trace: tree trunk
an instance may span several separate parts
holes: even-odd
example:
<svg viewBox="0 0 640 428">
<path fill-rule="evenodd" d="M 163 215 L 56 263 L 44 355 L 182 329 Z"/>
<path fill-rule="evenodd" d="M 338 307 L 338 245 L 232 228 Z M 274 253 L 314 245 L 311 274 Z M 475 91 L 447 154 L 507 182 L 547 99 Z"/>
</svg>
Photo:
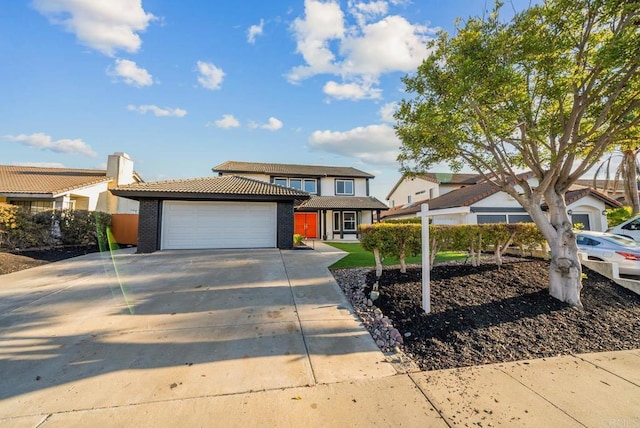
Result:
<svg viewBox="0 0 640 428">
<path fill-rule="evenodd" d="M 400 272 L 402 273 L 406 273 L 406 260 L 405 251 L 403 250 L 401 250 L 399 255 L 400 267 Z"/>
<path fill-rule="evenodd" d="M 636 152 L 633 150 L 625 150 L 623 153 L 623 160 L 624 164 L 623 169 L 624 172 L 623 179 L 625 198 L 632 209 L 632 216 L 640 215 L 640 198 L 638 194 L 637 175 Z"/>
<path fill-rule="evenodd" d="M 582 307 L 580 296 L 582 285 L 582 270 L 580 261 L 578 257 L 578 249 L 572 224 L 567 213 L 564 195 L 557 192 L 553 189 L 549 189 L 544 194 L 545 200 L 549 208 L 549 217 L 548 221 L 540 207 L 530 206 L 530 214 L 547 240 L 551 253 L 551 261 L 549 277 L 549 289 L 550 295 L 573 306 Z"/>
<path fill-rule="evenodd" d="M 380 255 L 380 252 L 378 248 L 374 248 L 373 251 L 374 256 L 376 265 L 376 278 L 380 278 L 382 274 L 382 263 Z"/>
</svg>

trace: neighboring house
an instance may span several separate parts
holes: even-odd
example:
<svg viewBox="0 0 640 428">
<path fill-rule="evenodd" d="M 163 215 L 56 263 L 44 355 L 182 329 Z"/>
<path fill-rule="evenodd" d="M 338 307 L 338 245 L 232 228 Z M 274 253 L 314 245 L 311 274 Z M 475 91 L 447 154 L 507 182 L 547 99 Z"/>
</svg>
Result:
<svg viewBox="0 0 640 428">
<path fill-rule="evenodd" d="M 19 206 L 30 212 L 38 212 L 53 209 L 78 209 L 94 211 L 102 211 L 110 213 L 138 213 L 138 204 L 134 201 L 115 197 L 108 190 L 113 187 L 143 181 L 133 169 L 133 163 L 126 153 L 115 153 L 109 156 L 106 170 L 60 168 L 17 166 L 0 166 L 0 202 Z"/>
<path fill-rule="evenodd" d="M 456 189 L 467 186 L 476 184 L 483 181 L 483 176 L 476 174 L 442 173 L 422 173 L 412 177 L 406 176 L 401 177 L 386 197 L 390 208 L 394 208 L 409 204 L 419 200 L 432 199 Z"/>
<path fill-rule="evenodd" d="M 276 185 L 246 177 L 224 176 L 134 184 L 118 187 L 110 191 L 115 195 L 140 201 L 138 229 L 138 252 L 145 253 L 168 249 L 254 248 L 272 248 L 293 249 L 294 202 L 309 199 L 309 194 L 304 191 Z"/>
<path fill-rule="evenodd" d="M 388 208 L 385 204 L 370 195 L 370 181 L 375 176 L 351 167 L 283 164 L 228 161 L 213 168 L 213 172 L 221 176 L 242 176 L 294 189 L 302 190 L 309 193 L 311 197 L 295 207 L 295 220 L 294 231 L 310 239 L 320 238 L 324 240 L 357 240 L 357 227 L 361 224 L 369 224 L 380 220 L 380 213 Z"/>
<path fill-rule="evenodd" d="M 420 210 L 423 203 L 427 203 L 430 210 L 434 210 L 458 207 L 469 207 L 469 213 L 433 217 L 433 224 L 467 224 L 532 222 L 531 218 L 515 199 L 487 181 L 460 188 L 433 199 L 426 199 L 389 210 L 383 213 L 383 219 L 387 220 L 391 219 L 414 218 Z M 571 217 L 573 223 L 581 223 L 585 230 L 603 231 L 607 229 L 607 222 L 605 209 L 621 206 L 619 202 L 599 192 L 587 187 L 579 186 L 573 186 L 565 195 L 567 210 Z"/>
</svg>

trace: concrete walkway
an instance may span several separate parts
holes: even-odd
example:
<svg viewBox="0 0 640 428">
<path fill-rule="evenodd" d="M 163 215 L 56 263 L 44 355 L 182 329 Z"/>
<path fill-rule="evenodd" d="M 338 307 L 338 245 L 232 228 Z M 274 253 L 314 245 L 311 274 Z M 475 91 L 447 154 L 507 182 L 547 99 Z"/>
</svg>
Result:
<svg viewBox="0 0 640 428">
<path fill-rule="evenodd" d="M 93 254 L 0 277 L 0 426 L 34 427 L 79 426 L 416 426 L 610 426 L 640 426 L 640 350 L 586 355 L 441 371 L 397 374 L 359 323 L 326 267 L 342 256 L 341 252 L 318 242 L 314 251 L 243 250 L 233 251 L 168 251 L 143 256 L 121 251 L 112 260 Z"/>
</svg>

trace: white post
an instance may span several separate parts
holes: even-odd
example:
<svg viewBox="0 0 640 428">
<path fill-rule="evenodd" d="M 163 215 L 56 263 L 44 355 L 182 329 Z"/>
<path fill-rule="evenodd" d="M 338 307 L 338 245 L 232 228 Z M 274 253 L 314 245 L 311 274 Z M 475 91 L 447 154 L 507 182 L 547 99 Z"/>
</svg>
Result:
<svg viewBox="0 0 640 428">
<path fill-rule="evenodd" d="M 427 203 L 421 205 L 421 212 L 418 214 L 421 218 L 422 232 L 421 234 L 422 238 L 422 307 L 425 313 L 430 313 L 430 264 L 429 217 L 433 216 L 452 215 L 469 214 L 471 208 L 467 207 L 456 207 L 430 211 Z"/>
<path fill-rule="evenodd" d="M 422 242 L 422 307 L 425 313 L 430 313 L 430 275 L 429 232 L 428 204 L 422 204 L 421 207 Z"/>
</svg>

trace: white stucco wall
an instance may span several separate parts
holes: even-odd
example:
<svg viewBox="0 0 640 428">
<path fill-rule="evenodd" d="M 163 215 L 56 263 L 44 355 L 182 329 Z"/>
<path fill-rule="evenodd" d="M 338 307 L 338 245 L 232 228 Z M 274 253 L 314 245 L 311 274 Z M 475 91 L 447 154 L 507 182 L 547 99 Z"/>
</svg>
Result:
<svg viewBox="0 0 640 428">
<path fill-rule="evenodd" d="M 409 196 L 411 196 L 411 202 L 427 199 L 434 198 L 440 195 L 439 184 L 417 177 L 409 179 L 409 178 L 404 179 L 393 192 L 387 200 L 390 207 L 399 207 L 409 203 Z M 432 197 L 430 194 L 430 189 L 434 189 Z"/>
<path fill-rule="evenodd" d="M 335 196 L 335 177 L 324 177 L 320 179 L 320 196 Z M 367 196 L 367 188 L 366 179 L 362 178 L 354 178 L 354 196 Z"/>
</svg>

